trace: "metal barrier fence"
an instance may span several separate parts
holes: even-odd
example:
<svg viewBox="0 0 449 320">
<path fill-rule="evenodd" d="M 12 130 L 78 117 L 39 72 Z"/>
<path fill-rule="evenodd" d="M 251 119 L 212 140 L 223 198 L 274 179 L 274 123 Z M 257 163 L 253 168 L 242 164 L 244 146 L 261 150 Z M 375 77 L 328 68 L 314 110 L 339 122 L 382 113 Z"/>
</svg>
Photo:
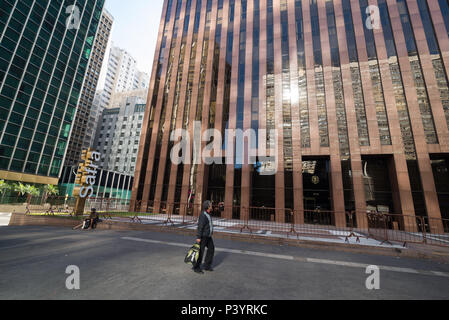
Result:
<svg viewBox="0 0 449 320">
<path fill-rule="evenodd" d="M 391 241 L 405 243 L 420 243 L 445 246 L 449 246 L 449 219 L 440 219 L 421 216 L 406 216 L 395 214 L 368 213 L 368 233 L 369 237 L 380 240 L 384 243 L 391 243 Z"/>
<path fill-rule="evenodd" d="M 288 237 L 327 238 L 343 238 L 348 242 L 350 238 L 354 238 L 358 243 L 363 238 L 375 239 L 384 243 L 399 242 L 403 244 L 412 243 L 421 243 L 445 246 L 449 246 L 449 220 L 388 214 L 366 213 L 367 228 L 358 228 L 356 212 L 310 211 L 306 210 L 299 213 L 289 208 L 282 209 L 262 207 L 251 207 L 247 208 L 239 206 L 227 207 L 223 205 L 214 205 L 211 214 L 214 218 L 214 226 L 222 231 L 269 235 L 280 235 Z M 138 223 L 151 222 L 167 225 L 187 225 L 196 223 L 201 210 L 200 204 L 188 204 L 160 202 L 150 202 L 147 207 L 151 213 L 135 213 L 131 220 Z M 136 207 L 141 204 L 136 203 Z"/>
<path fill-rule="evenodd" d="M 72 214 L 76 203 L 76 197 L 50 197 L 46 198 L 38 197 L 33 197 L 27 202 L 20 202 L 14 204 L 23 204 L 26 209 L 26 213 L 41 213 L 50 214 L 61 213 Z M 126 199 L 92 198 L 87 198 L 85 205 L 85 212 L 90 212 L 93 207 L 98 211 L 119 212 L 123 212 L 128 211 L 130 201 Z"/>
<path fill-rule="evenodd" d="M 331 211 L 304 210 L 304 223 L 306 224 L 315 225 L 319 225 L 328 226 L 335 225 L 335 213 Z"/>
<path fill-rule="evenodd" d="M 93 208 L 94 208 L 98 211 L 104 211 L 123 212 L 128 211 L 130 201 L 127 199 L 94 198 L 88 198 L 86 201 L 85 208 L 85 212 L 89 212 Z"/>
<path fill-rule="evenodd" d="M 184 225 L 196 223 L 200 212 L 200 206 L 191 204 L 189 205 L 179 203 L 157 202 L 153 201 L 149 201 L 146 206 L 146 212 L 141 212 L 142 207 L 143 205 L 141 201 L 137 201 L 134 205 L 135 211 L 130 218 L 132 222 L 136 222 L 140 223 L 149 222 L 160 223 L 166 225 L 170 224 L 173 225 Z"/>
<path fill-rule="evenodd" d="M 0 196 L 0 205 L 30 205 L 37 206 L 47 204 L 52 204 L 56 206 L 63 205 L 65 201 L 65 197 L 57 196 L 40 196 L 28 197 L 27 195 L 19 196 Z M 70 199 L 72 198 L 68 198 L 68 200 Z"/>
<path fill-rule="evenodd" d="M 265 234 L 276 233 L 283 234 L 288 236 L 292 235 L 335 236 L 336 232 L 329 232 L 329 225 L 335 221 L 332 212 L 320 212 L 314 211 L 304 213 L 306 224 L 295 223 L 295 216 L 292 209 L 281 209 L 262 207 L 252 207 L 246 208 L 239 206 L 228 207 L 214 204 L 211 214 L 214 218 L 214 223 L 219 228 L 229 231 L 247 232 L 253 234 Z M 198 204 L 190 204 L 159 202 L 151 201 L 146 204 L 146 213 L 138 212 L 143 210 L 136 210 L 130 219 L 134 222 L 152 222 L 175 225 L 179 224 L 183 225 L 197 223 L 197 218 L 201 212 L 201 206 Z M 338 235 L 351 236 L 351 229 L 345 229 Z M 134 209 L 142 209 L 142 203 L 138 201 L 134 204 Z"/>
<path fill-rule="evenodd" d="M 76 202 L 76 198 L 72 197 L 64 198 L 66 197 L 50 197 L 46 198 L 38 197 L 32 197 L 29 202 L 25 204 L 26 208 L 26 213 L 42 213 L 49 214 L 62 213 L 71 214 Z"/>
<path fill-rule="evenodd" d="M 351 238 L 355 238 L 359 243 L 361 238 L 370 238 L 386 243 L 398 242 L 403 244 L 412 243 L 419 243 L 443 246 L 449 246 L 449 219 L 441 219 L 418 216 L 406 216 L 398 214 L 366 213 L 366 219 L 365 228 L 360 228 L 357 219 L 365 216 L 354 212 L 312 211 L 306 210 L 301 212 L 286 208 L 249 207 L 235 206 L 229 207 L 222 204 L 214 204 L 211 214 L 214 218 L 214 226 L 221 231 L 266 235 L 280 235 L 285 237 L 330 238 L 344 238 L 347 242 Z M 86 202 L 86 213 L 95 208 L 104 218 L 139 223 L 151 223 L 176 226 L 188 226 L 196 223 L 202 209 L 200 204 L 171 203 L 150 201 L 146 205 L 145 212 L 141 212 L 144 204 L 140 201 L 134 203 L 134 212 L 129 212 L 130 200 L 119 199 L 89 198 Z M 76 198 L 53 198 L 51 207 L 35 204 L 27 205 L 27 213 L 35 212 L 51 214 L 57 212 L 71 214 L 71 208 L 75 205 Z"/>
</svg>

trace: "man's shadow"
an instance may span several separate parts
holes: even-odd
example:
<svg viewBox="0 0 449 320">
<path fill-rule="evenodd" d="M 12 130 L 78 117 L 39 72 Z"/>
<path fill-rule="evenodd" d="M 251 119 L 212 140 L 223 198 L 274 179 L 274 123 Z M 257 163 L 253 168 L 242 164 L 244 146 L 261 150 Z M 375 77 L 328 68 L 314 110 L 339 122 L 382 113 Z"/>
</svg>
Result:
<svg viewBox="0 0 449 320">
<path fill-rule="evenodd" d="M 223 262 L 229 254 L 230 253 L 222 252 L 217 252 L 219 253 L 215 254 L 213 265 L 215 267 L 217 267 L 223 263 Z"/>
</svg>

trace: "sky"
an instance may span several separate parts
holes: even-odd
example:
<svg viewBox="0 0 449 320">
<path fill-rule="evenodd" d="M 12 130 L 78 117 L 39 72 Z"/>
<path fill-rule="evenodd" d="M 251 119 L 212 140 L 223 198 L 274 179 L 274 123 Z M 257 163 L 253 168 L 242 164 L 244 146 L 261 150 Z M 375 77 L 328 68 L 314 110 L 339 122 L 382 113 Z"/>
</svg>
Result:
<svg viewBox="0 0 449 320">
<path fill-rule="evenodd" d="M 152 64 L 156 45 L 163 4 L 164 0 L 131 0 L 127 1 L 121 0 L 106 0 L 105 7 L 108 12 L 114 17 L 114 20 L 111 37 L 114 45 L 126 50 L 137 60 L 138 69 L 151 75 Z"/>
</svg>

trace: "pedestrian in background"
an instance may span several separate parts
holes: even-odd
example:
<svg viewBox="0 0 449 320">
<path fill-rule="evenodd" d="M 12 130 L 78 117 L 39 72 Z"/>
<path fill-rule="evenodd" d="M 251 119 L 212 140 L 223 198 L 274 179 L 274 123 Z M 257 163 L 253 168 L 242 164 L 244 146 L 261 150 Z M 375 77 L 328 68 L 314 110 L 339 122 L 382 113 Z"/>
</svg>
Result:
<svg viewBox="0 0 449 320">
<path fill-rule="evenodd" d="M 205 259 L 205 266 L 204 270 L 209 271 L 213 271 L 212 266 L 214 255 L 215 248 L 214 243 L 212 238 L 213 232 L 213 224 L 211 215 L 212 209 L 212 205 L 211 201 L 205 201 L 198 222 L 197 237 L 197 241 L 200 245 L 200 251 L 198 260 L 196 264 L 193 268 L 196 273 L 202 274 L 204 273 L 201 269 L 201 265 L 205 249 L 207 246 L 207 253 Z"/>
</svg>

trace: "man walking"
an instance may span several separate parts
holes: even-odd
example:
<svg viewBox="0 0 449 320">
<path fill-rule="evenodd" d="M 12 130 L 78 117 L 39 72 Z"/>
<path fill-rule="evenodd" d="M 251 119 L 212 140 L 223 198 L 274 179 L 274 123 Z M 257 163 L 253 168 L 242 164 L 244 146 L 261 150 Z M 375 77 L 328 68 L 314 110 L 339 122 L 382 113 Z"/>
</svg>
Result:
<svg viewBox="0 0 449 320">
<path fill-rule="evenodd" d="M 213 259 L 215 250 L 214 243 L 212 238 L 213 232 L 213 226 L 212 219 L 210 215 L 212 208 L 212 203 L 209 201 L 205 201 L 198 222 L 197 241 L 200 245 L 200 251 L 198 260 L 196 264 L 193 269 L 197 273 L 201 274 L 205 273 L 201 269 L 201 265 L 205 249 L 207 246 L 207 252 L 205 260 L 205 271 L 213 271 L 212 266 Z"/>
</svg>

